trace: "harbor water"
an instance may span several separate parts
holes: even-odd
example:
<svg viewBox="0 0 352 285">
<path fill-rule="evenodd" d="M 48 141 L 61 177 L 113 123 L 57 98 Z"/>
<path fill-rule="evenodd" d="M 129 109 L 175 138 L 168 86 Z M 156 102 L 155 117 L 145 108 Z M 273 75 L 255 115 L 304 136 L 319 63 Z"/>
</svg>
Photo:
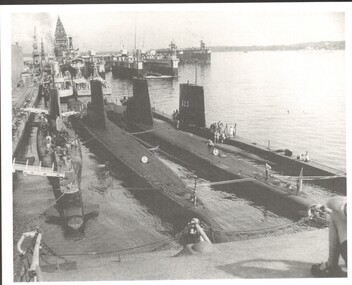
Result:
<svg viewBox="0 0 352 285">
<path fill-rule="evenodd" d="M 205 98 L 206 122 L 207 126 L 215 122 L 221 121 L 230 124 L 237 123 L 237 134 L 242 137 L 266 146 L 269 139 L 271 148 L 276 149 L 290 149 L 297 155 L 308 151 L 310 159 L 340 170 L 346 171 L 346 115 L 345 92 L 345 51 L 258 51 L 256 52 L 213 52 L 211 64 L 201 65 L 186 64 L 179 66 L 179 79 L 149 79 L 148 83 L 151 102 L 157 109 L 169 114 L 178 108 L 179 101 L 179 84 L 188 82 L 195 83 L 195 77 L 197 73 L 197 84 L 204 86 Z M 128 80 L 115 79 L 112 80 L 114 95 L 120 98 L 128 94 L 132 97 L 132 83 Z"/>
<path fill-rule="evenodd" d="M 310 158 L 339 169 L 345 170 L 345 127 L 344 52 L 261 52 L 239 53 L 213 53 L 211 65 L 197 66 L 197 84 L 205 86 L 206 114 L 207 125 L 220 120 L 226 123 L 237 124 L 238 135 L 263 144 L 270 138 L 272 147 L 287 148 L 300 152 L 309 151 Z M 158 203 L 168 203 L 162 196 L 141 182 L 121 165 L 111 160 L 111 156 L 96 145 L 94 141 L 86 142 L 86 138 L 81 138 L 83 155 L 82 189 L 83 199 L 99 205 L 99 215 L 88 218 L 83 232 L 75 235 L 65 233 L 60 222 L 48 221 L 41 213 L 54 203 L 54 197 L 46 178 L 26 176 L 19 174 L 14 177 L 14 238 L 15 242 L 23 232 L 31 230 L 38 226 L 44 230 L 44 241 L 58 253 L 73 253 L 82 254 L 138 247 L 174 236 L 186 226 L 187 220 L 180 220 L 174 214 L 177 210 L 166 213 L 159 211 Z M 256 228 L 272 227 L 294 221 L 294 217 L 286 216 L 279 211 L 272 211 L 273 207 L 266 201 L 251 201 L 232 192 L 230 186 L 214 188 L 209 186 L 201 190 L 199 196 L 207 207 L 217 212 L 217 215 L 227 215 L 226 219 L 222 218 L 223 223 L 234 230 L 247 230 L 255 223 Z M 152 103 L 156 108 L 169 114 L 178 107 L 179 83 L 195 82 L 195 65 L 182 65 L 179 69 L 179 79 L 148 80 L 148 85 Z M 161 156 L 162 161 L 171 168 L 191 187 L 196 177 L 199 182 L 206 183 L 208 178 Z M 132 94 L 132 81 L 113 78 L 111 74 L 106 74 L 112 83 L 113 97 L 119 99 Z M 28 129 L 25 144 L 19 155 L 26 156 L 36 156 L 36 127 Z M 321 194 L 323 190 L 316 186 L 308 185 L 317 191 L 317 198 L 324 199 L 332 194 Z M 247 213 L 250 218 L 246 218 L 242 213 Z"/>
</svg>

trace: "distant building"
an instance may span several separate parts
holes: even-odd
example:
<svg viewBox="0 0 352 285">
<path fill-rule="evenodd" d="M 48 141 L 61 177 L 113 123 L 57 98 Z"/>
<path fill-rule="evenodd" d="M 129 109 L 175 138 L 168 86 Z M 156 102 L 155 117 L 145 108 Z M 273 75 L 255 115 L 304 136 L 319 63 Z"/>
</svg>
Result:
<svg viewBox="0 0 352 285">
<path fill-rule="evenodd" d="M 11 46 L 11 55 L 12 75 L 12 88 L 15 88 L 21 79 L 21 74 L 23 70 L 23 54 L 22 47 L 18 45 L 17 41 L 16 44 L 12 45 Z"/>
</svg>

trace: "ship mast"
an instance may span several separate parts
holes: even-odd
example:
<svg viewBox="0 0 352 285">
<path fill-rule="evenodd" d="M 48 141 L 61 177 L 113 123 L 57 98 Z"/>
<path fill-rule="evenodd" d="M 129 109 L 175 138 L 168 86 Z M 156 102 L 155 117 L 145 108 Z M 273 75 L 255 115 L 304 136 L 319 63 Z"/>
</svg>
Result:
<svg viewBox="0 0 352 285">
<path fill-rule="evenodd" d="M 135 29 L 134 42 L 134 48 L 136 51 L 136 16 L 135 18 Z"/>
<path fill-rule="evenodd" d="M 33 65 L 34 67 L 38 67 L 40 63 L 39 59 L 39 55 L 37 39 L 36 31 L 36 27 L 34 27 L 33 44 Z"/>
<path fill-rule="evenodd" d="M 45 62 L 45 54 L 44 49 L 43 38 L 41 38 L 41 61 L 44 62 Z"/>
<path fill-rule="evenodd" d="M 195 85 L 197 85 L 197 60 L 195 60 Z"/>
</svg>

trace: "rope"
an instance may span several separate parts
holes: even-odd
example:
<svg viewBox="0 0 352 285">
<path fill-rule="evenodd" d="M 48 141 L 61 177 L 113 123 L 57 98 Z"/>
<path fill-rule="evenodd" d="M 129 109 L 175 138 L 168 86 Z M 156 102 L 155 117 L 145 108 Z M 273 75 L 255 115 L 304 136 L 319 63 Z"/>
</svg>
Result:
<svg viewBox="0 0 352 285">
<path fill-rule="evenodd" d="M 198 183 L 197 187 L 212 186 L 228 184 L 232 184 L 244 182 L 252 181 L 255 179 L 253 178 L 243 178 L 241 179 L 225 180 L 224 181 L 214 182 L 199 184 Z"/>
<path fill-rule="evenodd" d="M 207 227 L 206 230 L 210 230 L 212 233 L 217 232 L 215 233 L 231 234 L 235 235 L 252 234 L 252 235 L 257 234 L 268 232 L 271 232 L 275 230 L 277 231 L 281 229 L 291 227 L 295 225 L 301 225 L 310 220 L 308 219 L 310 218 L 304 217 L 303 218 L 296 222 L 292 222 L 284 224 L 274 226 L 270 227 L 257 229 L 243 230 L 238 230 L 240 231 L 233 230 L 223 231 L 214 229 L 210 227 Z"/>
<path fill-rule="evenodd" d="M 340 178 L 344 178 L 347 176 L 345 175 L 334 175 L 332 176 L 304 176 L 303 175 L 302 180 L 307 181 L 318 180 L 331 179 Z M 282 176 L 285 178 L 299 179 L 299 176 Z"/>
<path fill-rule="evenodd" d="M 332 176 L 307 176 L 302 178 L 302 179 L 307 181 L 318 180 L 330 179 L 339 178 L 346 178 L 346 175 L 336 175 Z"/>
<path fill-rule="evenodd" d="M 53 203 L 43 211 L 42 212 L 40 215 L 43 215 L 45 211 L 49 210 L 48 209 L 56 204 L 58 200 L 62 198 L 66 193 L 65 192 L 57 199 L 56 199 L 54 203 Z"/>
<path fill-rule="evenodd" d="M 142 134 L 155 131 L 154 129 L 151 129 L 149 130 L 137 132 L 127 132 L 127 134 L 134 135 L 138 134 Z"/>
<path fill-rule="evenodd" d="M 311 161 L 322 166 L 327 167 L 341 173 L 345 174 L 346 173 L 341 170 L 330 166 L 327 166 L 320 162 L 315 160 L 309 160 Z"/>
<path fill-rule="evenodd" d="M 90 137 L 92 138 L 87 139 L 87 140 L 82 142 L 82 144 L 85 144 L 91 141 L 92 140 L 96 139 L 96 137 L 94 136 Z"/>
<path fill-rule="evenodd" d="M 137 246 L 121 249 L 117 249 L 106 251 L 96 252 L 76 253 L 59 253 L 59 254 L 55 252 L 46 245 L 54 255 L 64 259 L 64 256 L 86 256 L 99 255 L 113 253 L 117 253 L 126 251 L 130 251 L 154 245 L 163 245 L 169 243 L 169 242 L 178 240 L 184 233 L 187 230 L 188 226 L 188 224 L 185 228 L 174 237 L 170 237 L 162 240 L 157 241 L 147 244 Z"/>
</svg>

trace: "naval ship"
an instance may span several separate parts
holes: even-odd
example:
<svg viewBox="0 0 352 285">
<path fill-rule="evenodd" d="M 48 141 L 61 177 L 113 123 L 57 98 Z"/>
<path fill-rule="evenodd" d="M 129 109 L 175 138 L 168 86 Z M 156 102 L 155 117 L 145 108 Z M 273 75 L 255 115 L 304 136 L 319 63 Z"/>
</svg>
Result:
<svg viewBox="0 0 352 285">
<path fill-rule="evenodd" d="M 62 109 L 58 89 L 50 88 L 50 105 L 48 115 L 41 114 L 37 135 L 37 142 L 38 154 L 42 167 L 51 167 L 56 171 L 60 173 L 64 173 L 65 179 L 57 177 L 48 177 L 50 183 L 53 189 L 56 204 L 45 212 L 49 218 L 62 218 L 68 229 L 75 230 L 81 229 L 84 223 L 85 215 L 89 214 L 97 210 L 97 205 L 87 203 L 83 203 L 81 188 L 82 160 L 82 154 L 79 140 L 75 132 L 72 127 L 69 116 L 77 114 L 75 111 L 62 112 Z M 75 104 L 70 101 L 67 103 L 71 107 Z"/>
<path fill-rule="evenodd" d="M 200 47 L 198 48 L 189 48 L 179 49 L 177 52 L 177 56 L 181 64 L 182 63 L 194 63 L 207 64 L 211 62 L 211 50 L 210 48 L 206 48 L 205 44 L 202 40 L 200 43 Z"/>
</svg>

